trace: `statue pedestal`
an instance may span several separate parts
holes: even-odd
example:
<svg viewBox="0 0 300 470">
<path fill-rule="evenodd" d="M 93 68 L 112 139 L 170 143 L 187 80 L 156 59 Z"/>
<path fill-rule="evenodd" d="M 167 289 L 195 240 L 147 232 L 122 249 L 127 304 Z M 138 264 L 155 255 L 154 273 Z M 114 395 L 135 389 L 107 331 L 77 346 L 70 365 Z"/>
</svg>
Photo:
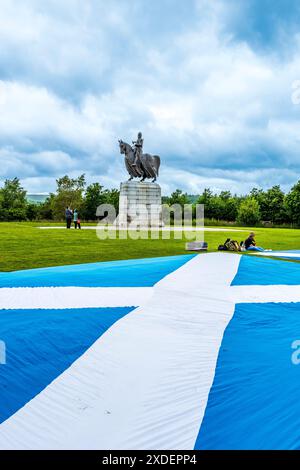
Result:
<svg viewBox="0 0 300 470">
<path fill-rule="evenodd" d="M 119 210 L 118 223 L 119 228 L 147 228 L 162 227 L 162 215 L 161 192 L 160 186 L 156 183 L 128 181 L 120 184 Z"/>
</svg>

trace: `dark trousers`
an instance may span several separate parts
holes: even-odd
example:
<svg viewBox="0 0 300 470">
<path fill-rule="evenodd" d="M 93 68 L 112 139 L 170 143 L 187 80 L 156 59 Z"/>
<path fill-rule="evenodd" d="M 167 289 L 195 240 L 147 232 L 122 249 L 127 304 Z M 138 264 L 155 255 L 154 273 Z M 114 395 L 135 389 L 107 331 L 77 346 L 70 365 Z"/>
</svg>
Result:
<svg viewBox="0 0 300 470">
<path fill-rule="evenodd" d="M 66 218 L 66 228 L 68 229 L 72 228 L 71 227 L 72 218 Z"/>
</svg>

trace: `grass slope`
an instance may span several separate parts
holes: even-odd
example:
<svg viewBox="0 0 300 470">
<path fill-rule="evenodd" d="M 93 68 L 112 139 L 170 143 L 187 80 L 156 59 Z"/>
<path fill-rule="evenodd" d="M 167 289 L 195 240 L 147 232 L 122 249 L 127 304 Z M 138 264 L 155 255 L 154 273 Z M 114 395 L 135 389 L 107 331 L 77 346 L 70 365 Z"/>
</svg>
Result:
<svg viewBox="0 0 300 470">
<path fill-rule="evenodd" d="M 130 239 L 102 240 L 98 239 L 94 230 L 41 230 L 36 228 L 42 224 L 26 223 L 0 223 L 0 271 L 10 271 L 40 267 L 114 260 L 121 259 L 152 257 L 185 254 L 185 240 L 178 240 L 173 237 L 169 240 L 134 240 Z M 257 243 L 265 248 L 280 249 L 286 250 L 291 249 L 300 249 L 300 231 L 291 229 L 260 229 L 255 228 Z M 235 232 L 229 228 L 226 232 L 205 232 L 205 239 L 208 243 L 209 251 L 216 251 L 217 247 L 228 237 L 239 241 L 245 238 L 247 233 Z"/>
</svg>

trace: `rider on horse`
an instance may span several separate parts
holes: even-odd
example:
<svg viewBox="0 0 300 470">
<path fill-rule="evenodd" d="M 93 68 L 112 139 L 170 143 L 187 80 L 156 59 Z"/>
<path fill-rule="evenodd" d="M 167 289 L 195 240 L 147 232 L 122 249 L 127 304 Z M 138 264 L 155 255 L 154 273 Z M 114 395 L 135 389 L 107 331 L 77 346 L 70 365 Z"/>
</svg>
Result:
<svg viewBox="0 0 300 470">
<path fill-rule="evenodd" d="M 132 141 L 132 142 L 134 145 L 134 153 L 135 157 L 134 159 L 133 166 L 136 166 L 138 161 L 140 163 L 143 150 L 143 141 L 142 134 L 140 131 L 138 134 L 138 137 L 136 141 Z"/>
</svg>

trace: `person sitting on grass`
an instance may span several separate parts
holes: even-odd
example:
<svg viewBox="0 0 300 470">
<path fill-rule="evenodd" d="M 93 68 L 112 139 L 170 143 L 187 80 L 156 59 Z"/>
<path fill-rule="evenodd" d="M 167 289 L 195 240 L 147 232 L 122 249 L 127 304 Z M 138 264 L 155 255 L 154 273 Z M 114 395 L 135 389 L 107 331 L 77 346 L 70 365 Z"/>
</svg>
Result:
<svg viewBox="0 0 300 470">
<path fill-rule="evenodd" d="M 248 251 L 266 251 L 261 247 L 256 246 L 255 238 L 255 234 L 256 233 L 252 232 L 248 235 L 250 236 L 245 240 L 244 245 L 245 249 Z"/>
</svg>

